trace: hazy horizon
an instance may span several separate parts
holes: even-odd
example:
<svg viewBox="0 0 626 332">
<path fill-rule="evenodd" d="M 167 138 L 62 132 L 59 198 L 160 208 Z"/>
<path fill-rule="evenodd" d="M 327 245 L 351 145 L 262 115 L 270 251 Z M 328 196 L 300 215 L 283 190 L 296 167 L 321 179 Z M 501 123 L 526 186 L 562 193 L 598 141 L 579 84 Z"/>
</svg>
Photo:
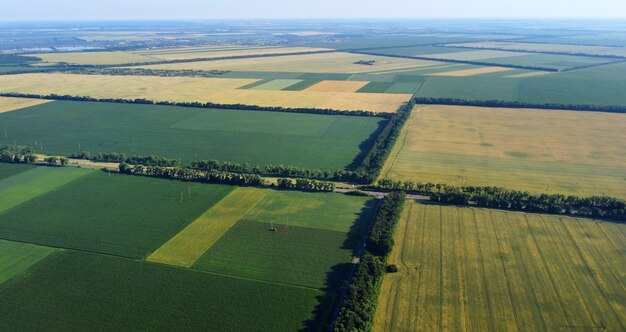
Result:
<svg viewBox="0 0 626 332">
<path fill-rule="evenodd" d="M 0 13 L 0 21 L 32 21 L 149 20 L 268 19 L 428 19 L 626 19 L 626 1 L 618 0 L 578 1 L 554 0 L 547 4 L 540 0 L 518 1 L 479 0 L 470 3 L 460 2 L 456 0 L 444 0 L 434 3 L 423 1 L 391 0 L 382 2 L 377 0 L 344 0 L 340 2 L 325 0 L 303 3 L 284 0 L 277 0 L 262 2 L 250 0 L 218 0 L 207 2 L 180 0 L 175 2 L 159 0 L 135 0 L 131 2 L 120 0 L 113 0 L 106 2 L 84 2 L 76 0 L 59 0 L 54 2 L 39 0 L 12 2 L 1 0 L 3 9 Z"/>
</svg>

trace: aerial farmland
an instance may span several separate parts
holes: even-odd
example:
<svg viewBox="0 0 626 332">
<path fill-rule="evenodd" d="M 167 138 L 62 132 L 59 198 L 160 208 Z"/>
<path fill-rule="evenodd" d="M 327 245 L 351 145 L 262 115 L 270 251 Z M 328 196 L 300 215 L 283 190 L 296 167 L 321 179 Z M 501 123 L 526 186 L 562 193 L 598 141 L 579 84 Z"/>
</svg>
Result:
<svg viewBox="0 0 626 332">
<path fill-rule="evenodd" d="M 367 20 L 317 21 L 62 21 L 0 24 L 0 331 L 579 331 L 626 331 L 626 26 L 623 22 L 511 20 L 507 21 Z"/>
</svg>

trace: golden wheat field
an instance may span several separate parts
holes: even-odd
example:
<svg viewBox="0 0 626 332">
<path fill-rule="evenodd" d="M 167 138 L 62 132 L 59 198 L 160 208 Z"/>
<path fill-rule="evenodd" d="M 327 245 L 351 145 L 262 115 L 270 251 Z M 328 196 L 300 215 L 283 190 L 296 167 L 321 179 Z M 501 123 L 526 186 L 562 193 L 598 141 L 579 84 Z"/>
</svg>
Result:
<svg viewBox="0 0 626 332">
<path fill-rule="evenodd" d="M 438 62 L 421 60 L 396 58 L 373 56 L 339 52 L 329 53 L 272 57 L 193 62 L 141 66 L 141 68 L 178 70 L 222 70 L 245 71 L 260 71 L 318 73 L 364 73 L 385 70 L 426 67 L 438 64 Z M 374 65 L 366 65 L 354 63 L 363 60 L 375 60 Z"/>
<path fill-rule="evenodd" d="M 144 98 L 157 101 L 190 102 L 209 102 L 225 104 L 244 104 L 277 107 L 327 108 L 343 110 L 364 110 L 381 113 L 394 112 L 404 103 L 410 99 L 411 95 L 403 94 L 336 92 L 278 91 L 243 89 L 238 88 L 259 81 L 255 79 L 208 78 L 192 77 L 121 76 L 97 75 L 58 74 L 25 74 L 0 76 L 0 92 L 9 92 L 89 96 L 99 98 L 122 98 L 127 99 Z"/>
<path fill-rule="evenodd" d="M 498 186 L 537 193 L 557 193 L 581 195 L 605 195 L 626 198 L 626 122 L 623 114 L 618 114 L 553 110 L 513 109 L 431 105 L 416 107 L 383 170 L 383 176 L 394 179 L 461 185 Z"/>
<path fill-rule="evenodd" d="M 399 272 L 386 274 L 382 283 L 373 331 L 592 331 L 596 330 L 619 331 L 626 329 L 626 309 L 624 283 L 626 279 L 626 226 L 622 224 L 575 218 L 448 206 L 428 205 L 408 201 L 394 235 L 395 245 L 388 262 L 397 265 Z"/>
</svg>

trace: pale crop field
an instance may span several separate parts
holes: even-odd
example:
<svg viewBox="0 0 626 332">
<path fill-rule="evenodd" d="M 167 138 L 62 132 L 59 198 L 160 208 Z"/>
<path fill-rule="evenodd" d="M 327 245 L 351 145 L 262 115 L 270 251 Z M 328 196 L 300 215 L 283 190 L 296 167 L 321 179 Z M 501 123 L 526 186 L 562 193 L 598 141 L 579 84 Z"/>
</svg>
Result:
<svg viewBox="0 0 626 332">
<path fill-rule="evenodd" d="M 510 109 L 433 105 L 416 107 L 388 160 L 382 175 L 394 179 L 460 185 L 497 186 L 537 193 L 558 193 L 584 196 L 595 195 L 605 195 L 626 198 L 626 117 L 622 114 L 554 110 Z"/>
<path fill-rule="evenodd" d="M 122 98 L 127 99 L 144 98 L 157 101 L 190 102 L 211 102 L 225 104 L 243 104 L 278 107 L 328 108 L 342 110 L 364 110 L 381 113 L 395 111 L 412 97 L 408 94 L 401 94 L 336 92 L 277 91 L 242 89 L 238 88 L 260 81 L 256 79 L 206 78 L 192 77 L 119 76 L 62 74 L 54 74 L 28 74 L 0 76 L 0 92 L 14 92 L 40 94 L 51 94 L 87 96 L 99 98 Z"/>
<path fill-rule="evenodd" d="M 340 52 L 329 53 L 258 58 L 207 61 L 153 65 L 144 66 L 140 68 L 178 70 L 221 70 L 244 71 L 283 72 L 322 73 L 364 73 L 385 70 L 394 70 L 408 68 L 416 68 L 436 65 L 439 62 L 421 60 L 385 57 L 355 54 Z M 375 64 L 371 65 L 354 64 L 362 60 L 374 60 Z"/>
<path fill-rule="evenodd" d="M 208 210 L 179 233 L 149 256 L 147 260 L 171 265 L 175 265 L 183 267 L 190 267 L 244 215 L 265 197 L 270 192 L 267 190 L 261 190 L 254 188 L 237 188 Z"/>
<path fill-rule="evenodd" d="M 504 49 L 526 51 L 549 52 L 560 52 L 578 54 L 578 53 L 600 55 L 605 55 L 626 56 L 626 48 L 620 47 L 593 46 L 579 45 L 554 44 L 536 43 L 503 42 L 502 42 L 478 42 L 474 43 L 454 44 L 448 46 L 462 46 L 478 48 L 485 48 Z"/>
<path fill-rule="evenodd" d="M 57 63 L 62 62 L 81 65 L 110 65 L 117 64 L 140 63 L 158 61 L 158 59 L 147 56 L 127 52 L 114 51 L 110 52 L 78 52 L 56 53 L 47 53 L 35 54 L 29 55 L 40 58 L 45 62 L 52 63 Z"/>
<path fill-rule="evenodd" d="M 432 73 L 425 75 L 432 76 L 440 76 L 459 77 L 474 76 L 478 75 L 495 73 L 514 70 L 512 68 L 500 67 L 479 67 L 481 68 L 476 68 L 460 70 L 450 71 Z"/>
<path fill-rule="evenodd" d="M 28 107 L 42 104 L 50 102 L 51 100 L 38 99 L 24 98 L 0 97 L 0 113 L 4 113 Z"/>
<path fill-rule="evenodd" d="M 135 54 L 161 60 L 183 60 L 203 58 L 212 58 L 236 56 L 243 56 L 264 55 L 309 52 L 328 50 L 321 48 L 297 47 L 266 47 L 234 46 L 222 46 L 220 47 L 200 47 L 152 50 L 146 51 L 132 52 Z"/>
<path fill-rule="evenodd" d="M 323 92 L 355 92 L 362 88 L 370 82 L 366 81 L 342 81 L 328 80 L 324 80 L 304 90 L 304 91 Z"/>
<path fill-rule="evenodd" d="M 517 56 L 524 55 L 524 53 L 504 51 L 490 50 L 471 50 L 469 51 L 455 52 L 451 53 L 431 54 L 427 55 L 427 57 L 441 59 L 445 59 L 467 61 L 472 61 L 488 59 L 500 58 Z"/>
<path fill-rule="evenodd" d="M 492 210 L 421 204 L 408 201 L 394 235 L 395 245 L 388 262 L 397 265 L 399 272 L 386 274 L 382 283 L 374 325 L 374 331 L 525 331 L 594 330 L 623 331 L 626 327 L 626 311 L 624 283 L 626 279 L 626 225 L 595 220 Z"/>
</svg>

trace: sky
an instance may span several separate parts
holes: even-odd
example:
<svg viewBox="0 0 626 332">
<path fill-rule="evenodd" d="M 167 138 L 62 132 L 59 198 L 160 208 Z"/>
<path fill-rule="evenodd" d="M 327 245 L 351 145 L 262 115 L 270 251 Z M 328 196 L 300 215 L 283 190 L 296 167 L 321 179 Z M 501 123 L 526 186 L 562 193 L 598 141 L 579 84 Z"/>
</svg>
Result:
<svg viewBox="0 0 626 332">
<path fill-rule="evenodd" d="M 250 0 L 10 0 L 0 0 L 0 21 L 41 20 L 87 20 L 176 19 L 191 19 L 290 18 L 531 18 L 626 18 L 626 0 L 435 0 Z"/>
</svg>

